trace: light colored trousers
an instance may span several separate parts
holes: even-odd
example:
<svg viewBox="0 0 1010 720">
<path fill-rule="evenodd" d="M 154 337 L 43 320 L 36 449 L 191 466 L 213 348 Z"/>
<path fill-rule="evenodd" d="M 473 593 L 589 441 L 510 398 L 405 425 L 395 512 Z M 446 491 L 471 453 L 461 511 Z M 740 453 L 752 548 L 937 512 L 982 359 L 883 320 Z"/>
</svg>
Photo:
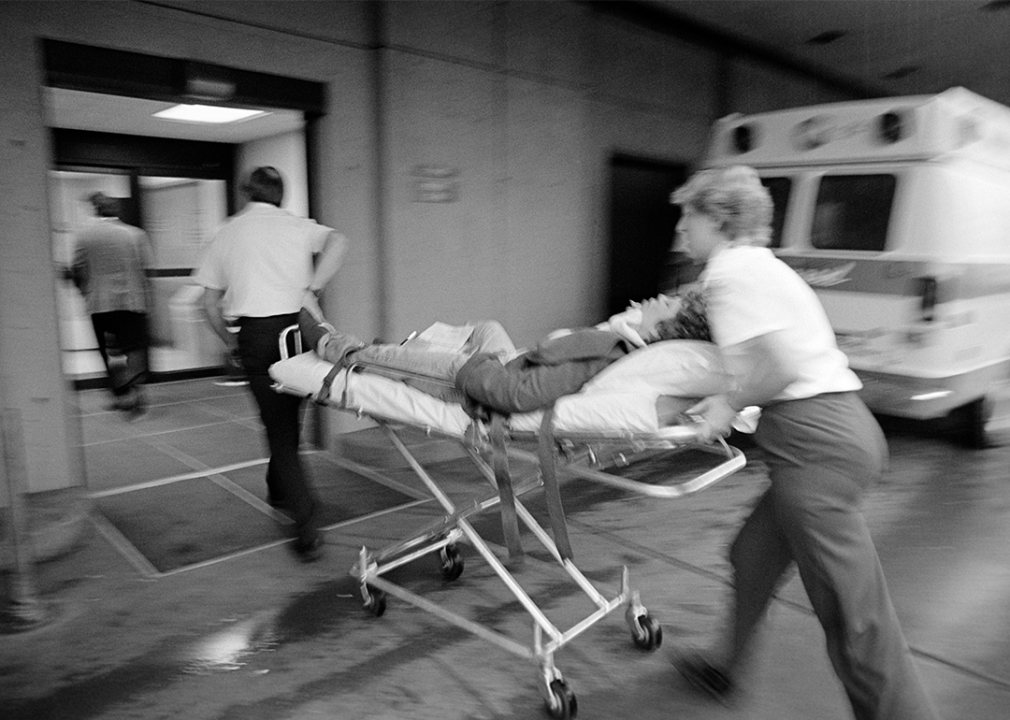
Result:
<svg viewBox="0 0 1010 720">
<path fill-rule="evenodd" d="M 457 371 L 476 353 L 499 354 L 504 361 L 516 355 L 515 345 L 501 324 L 495 321 L 478 321 L 467 325 L 474 327 L 471 334 L 460 351 L 447 351 L 415 339 L 402 344 L 379 344 L 367 345 L 355 351 L 350 358 L 351 362 L 362 362 L 372 366 L 372 370 L 385 369 L 400 373 L 409 373 L 425 377 L 404 380 L 409 384 L 445 401 L 458 402 L 463 401 L 462 394 L 454 387 Z"/>
</svg>

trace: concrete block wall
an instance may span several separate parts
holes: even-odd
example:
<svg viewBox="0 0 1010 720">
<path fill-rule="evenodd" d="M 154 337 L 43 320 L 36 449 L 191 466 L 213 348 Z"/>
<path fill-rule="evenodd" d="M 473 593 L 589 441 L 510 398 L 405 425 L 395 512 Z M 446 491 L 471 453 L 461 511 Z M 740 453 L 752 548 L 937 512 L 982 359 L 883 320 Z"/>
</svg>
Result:
<svg viewBox="0 0 1010 720">
<path fill-rule="evenodd" d="M 344 266 L 327 295 L 327 312 L 337 325 L 363 337 L 399 338 L 436 320 L 500 319 L 523 345 L 556 327 L 596 322 L 605 308 L 610 157 L 617 152 L 691 164 L 700 157 L 721 96 L 742 111 L 824 94 L 817 82 L 737 59 L 601 14 L 581 2 L 367 2 L 221 2 L 162 2 L 155 5 L 120 2 L 0 2 L 0 400 L 24 417 L 29 486 L 40 491 L 79 483 L 79 430 L 67 407 L 68 388 L 60 373 L 45 178 L 50 162 L 40 89 L 43 79 L 40 37 L 213 63 L 326 83 L 330 111 L 318 124 L 314 217 L 346 234 L 352 243 Z M 730 88 L 718 86 L 729 62 Z"/>
</svg>

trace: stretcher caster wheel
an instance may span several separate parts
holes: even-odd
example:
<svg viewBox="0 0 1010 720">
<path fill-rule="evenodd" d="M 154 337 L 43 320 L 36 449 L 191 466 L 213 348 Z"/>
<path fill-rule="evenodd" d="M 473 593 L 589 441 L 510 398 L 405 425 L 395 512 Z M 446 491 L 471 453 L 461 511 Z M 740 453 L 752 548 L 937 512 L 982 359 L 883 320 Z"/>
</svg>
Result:
<svg viewBox="0 0 1010 720">
<path fill-rule="evenodd" d="M 659 622 L 654 618 L 645 613 L 635 618 L 634 626 L 632 632 L 632 636 L 635 643 L 638 647 L 647 650 L 654 650 L 660 647 L 662 643 L 662 628 Z"/>
<path fill-rule="evenodd" d="M 452 546 L 445 546 L 440 552 L 440 569 L 443 579 L 447 581 L 454 581 L 460 577 L 464 569 L 464 561 L 462 555 L 456 547 Z"/>
<path fill-rule="evenodd" d="M 564 680 L 555 680 L 550 683 L 551 699 L 547 704 L 547 710 L 551 717 L 563 720 L 568 720 L 577 716 L 577 701 L 574 693 Z"/>
<path fill-rule="evenodd" d="M 369 589 L 363 604 L 365 610 L 376 617 L 381 617 L 384 613 L 386 609 L 386 593 L 378 589 Z"/>
</svg>

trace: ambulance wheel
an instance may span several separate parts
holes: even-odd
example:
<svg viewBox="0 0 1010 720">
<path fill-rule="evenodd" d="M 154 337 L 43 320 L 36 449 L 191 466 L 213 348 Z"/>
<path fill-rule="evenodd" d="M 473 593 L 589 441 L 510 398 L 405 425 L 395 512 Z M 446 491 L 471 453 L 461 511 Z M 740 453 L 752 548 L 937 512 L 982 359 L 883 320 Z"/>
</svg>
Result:
<svg viewBox="0 0 1010 720">
<path fill-rule="evenodd" d="M 990 446 L 990 437 L 986 427 L 993 411 L 993 402 L 991 398 L 983 396 L 951 411 L 950 418 L 952 429 L 958 442 L 967 447 L 975 449 L 982 449 Z"/>
</svg>

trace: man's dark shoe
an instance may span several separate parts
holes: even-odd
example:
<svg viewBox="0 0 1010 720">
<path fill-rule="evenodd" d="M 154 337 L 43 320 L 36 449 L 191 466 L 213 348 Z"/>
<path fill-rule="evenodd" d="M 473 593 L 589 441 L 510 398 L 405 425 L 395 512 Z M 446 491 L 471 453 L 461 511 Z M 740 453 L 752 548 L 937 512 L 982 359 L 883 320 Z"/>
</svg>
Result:
<svg viewBox="0 0 1010 720">
<path fill-rule="evenodd" d="M 317 533 L 313 533 L 312 535 L 300 536 L 295 540 L 293 547 L 295 553 L 299 560 L 306 563 L 314 562 L 322 558 L 324 542 L 321 536 Z"/>
<path fill-rule="evenodd" d="M 691 651 L 676 655 L 673 659 L 673 664 L 680 673 L 694 689 L 725 705 L 729 705 L 736 690 L 735 684 L 728 672 L 712 663 L 702 652 Z"/>
<path fill-rule="evenodd" d="M 113 407 L 122 413 L 124 417 L 131 421 L 138 419 L 145 414 L 147 409 L 145 399 L 140 391 L 135 388 L 133 388 L 126 393 L 117 397 Z"/>
</svg>

